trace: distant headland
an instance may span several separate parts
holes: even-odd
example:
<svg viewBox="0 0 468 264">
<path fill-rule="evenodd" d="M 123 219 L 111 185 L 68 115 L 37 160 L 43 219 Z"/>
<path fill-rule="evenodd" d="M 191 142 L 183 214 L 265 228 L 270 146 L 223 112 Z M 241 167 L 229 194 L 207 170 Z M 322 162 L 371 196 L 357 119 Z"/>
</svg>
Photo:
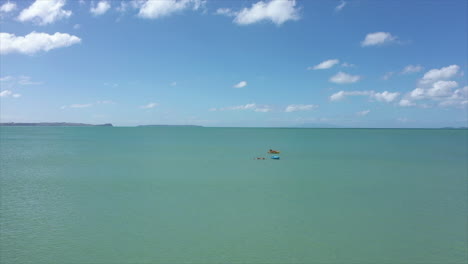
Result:
<svg viewBox="0 0 468 264">
<path fill-rule="evenodd" d="M 8 123 L 0 123 L 0 126 L 74 126 L 72 127 L 81 126 L 99 126 L 112 127 L 113 125 L 109 123 L 103 124 L 92 124 L 78 123 L 58 122 L 49 122 L 29 123 L 20 123 L 10 122 Z"/>
<path fill-rule="evenodd" d="M 139 125 L 136 127 L 201 127 L 203 126 L 197 125 L 170 125 L 160 124 L 158 125 Z"/>
</svg>

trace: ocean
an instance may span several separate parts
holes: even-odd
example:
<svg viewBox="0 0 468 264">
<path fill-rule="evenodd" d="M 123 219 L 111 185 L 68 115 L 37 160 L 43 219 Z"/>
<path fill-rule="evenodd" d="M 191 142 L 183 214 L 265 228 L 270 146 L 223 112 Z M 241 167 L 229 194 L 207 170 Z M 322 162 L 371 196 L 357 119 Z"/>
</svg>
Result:
<svg viewBox="0 0 468 264">
<path fill-rule="evenodd" d="M 438 263 L 468 263 L 468 130 L 418 129 L 316 129 L 248 128 L 156 127 L 0 127 L 0 263 L 19 263 L 288 263 Z M 269 149 L 281 150 L 280 160 L 270 160 Z M 255 157 L 267 157 L 259 161 Z"/>
</svg>

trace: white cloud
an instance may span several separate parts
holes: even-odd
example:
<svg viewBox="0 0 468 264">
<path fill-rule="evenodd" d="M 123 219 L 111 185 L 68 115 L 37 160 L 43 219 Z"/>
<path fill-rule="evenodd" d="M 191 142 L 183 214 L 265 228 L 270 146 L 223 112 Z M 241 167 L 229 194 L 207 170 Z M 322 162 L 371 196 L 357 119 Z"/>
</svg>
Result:
<svg viewBox="0 0 468 264">
<path fill-rule="evenodd" d="M 339 5 L 335 7 L 335 11 L 337 11 L 337 12 L 342 10 L 346 5 L 347 3 L 345 1 L 341 1 Z"/>
<path fill-rule="evenodd" d="M 173 81 L 175 82 L 170 83 L 170 86 L 174 86 L 173 87 L 177 85 L 177 82 Z"/>
<path fill-rule="evenodd" d="M 133 2 L 139 9 L 138 17 L 139 16 L 143 18 L 154 19 L 170 15 L 175 12 L 181 11 L 188 8 L 192 7 L 193 10 L 197 10 L 200 6 L 204 5 L 205 1 L 199 0 L 163 0 L 159 1 L 151 0 L 143 0 L 141 1 L 137 1 Z"/>
<path fill-rule="evenodd" d="M 330 100 L 333 101 L 339 101 L 343 99 L 347 96 L 368 96 L 374 92 L 372 91 L 350 91 L 348 92 L 344 91 L 340 91 L 336 93 L 335 93 L 330 96 Z"/>
<path fill-rule="evenodd" d="M 339 63 L 339 60 L 337 59 L 332 59 L 324 61 L 319 64 L 312 67 L 308 67 L 307 69 L 309 70 L 313 69 L 314 70 L 323 69 L 327 69 L 331 68 L 335 65 Z"/>
<path fill-rule="evenodd" d="M 101 15 L 107 12 L 111 7 L 110 3 L 107 1 L 100 1 L 95 7 L 93 3 L 92 7 L 90 8 L 90 12 L 94 15 L 96 16 Z"/>
<path fill-rule="evenodd" d="M 78 30 L 76 29 L 80 29 L 81 25 L 80 27 L 80 24 L 75 24 L 73 27 L 73 29 Z"/>
<path fill-rule="evenodd" d="M 403 69 L 401 73 L 404 74 L 414 73 L 419 72 L 424 69 L 423 68 L 423 67 L 419 65 L 409 65 L 407 66 Z"/>
<path fill-rule="evenodd" d="M 17 98 L 21 97 L 21 94 L 16 94 L 18 93 L 14 94 L 13 93 L 12 97 Z"/>
<path fill-rule="evenodd" d="M 350 83 L 354 83 L 360 80 L 361 78 L 360 76 L 356 75 L 352 75 L 342 72 L 337 73 L 337 74 L 330 78 L 330 82 L 332 82 L 340 84 Z"/>
<path fill-rule="evenodd" d="M 12 93 L 10 90 L 5 90 L 0 92 L 0 97 L 7 97 L 13 94 Z"/>
<path fill-rule="evenodd" d="M 438 81 L 433 83 L 431 87 L 427 88 L 417 88 L 410 92 L 405 95 L 405 98 L 402 99 L 399 104 L 401 106 L 418 106 L 427 108 L 431 105 L 426 103 L 417 105 L 414 101 L 432 102 L 437 104 L 443 107 L 453 106 L 458 107 L 462 107 L 466 106 L 466 102 L 468 99 L 468 86 L 461 88 L 452 90 L 458 86 L 458 83 L 454 81 Z"/>
<path fill-rule="evenodd" d="M 406 107 L 412 106 L 417 105 L 411 101 L 407 99 L 402 99 L 401 101 L 400 99 L 399 105 L 405 107 Z"/>
<path fill-rule="evenodd" d="M 42 33 L 32 32 L 25 36 L 17 36 L 13 34 L 1 32 L 0 35 L 0 54 L 17 53 L 29 54 L 33 54 L 40 51 L 48 51 L 54 49 L 63 47 L 67 47 L 81 42 L 81 39 L 76 36 L 58 32 L 52 35 L 46 33 Z"/>
<path fill-rule="evenodd" d="M 392 36 L 390 33 L 386 32 L 377 32 L 373 33 L 370 33 L 366 35 L 365 39 L 361 42 L 361 46 L 369 46 L 382 45 L 388 43 L 390 43 L 396 41 L 397 37 L 396 36 Z"/>
<path fill-rule="evenodd" d="M 423 77 L 420 81 L 421 84 L 427 84 L 435 82 L 439 80 L 449 79 L 455 76 L 458 72 L 460 68 L 458 65 L 449 65 L 451 66 L 444 67 L 440 69 L 432 69 L 425 73 Z"/>
<path fill-rule="evenodd" d="M 246 86 L 247 86 L 247 82 L 246 81 L 242 81 L 238 83 L 233 86 L 233 88 L 242 88 Z"/>
<path fill-rule="evenodd" d="M 220 110 L 243 110 L 254 109 L 256 108 L 256 104 L 255 103 L 251 103 L 251 104 L 242 105 L 234 106 L 223 108 Z"/>
<path fill-rule="evenodd" d="M 370 91 L 340 91 L 336 93 L 331 95 L 330 98 L 331 101 L 339 101 L 344 99 L 345 97 L 350 96 L 368 96 L 370 100 L 371 99 L 375 99 L 375 100 L 388 103 L 393 101 L 399 96 L 399 92 L 390 92 L 386 91 L 379 93 L 380 92 Z"/>
<path fill-rule="evenodd" d="M 270 21 L 276 24 L 276 25 L 280 25 L 290 20 L 297 20 L 300 18 L 298 10 L 296 7 L 296 0 L 272 0 L 268 2 L 260 1 L 254 4 L 249 8 L 245 8 L 238 12 L 235 17 L 234 22 L 240 25 L 246 25 L 256 23 L 263 21 Z"/>
<path fill-rule="evenodd" d="M 46 1 L 42 0 L 37 0 L 27 8 L 21 11 L 20 15 L 18 16 L 18 20 L 23 22 L 26 21 L 32 21 L 37 23 L 40 25 L 44 25 L 52 23 L 63 18 L 67 18 L 71 16 L 72 12 L 73 11 L 67 10 L 62 9 L 65 4 L 65 0 L 50 0 Z"/>
<path fill-rule="evenodd" d="M 450 96 L 452 92 L 451 89 L 457 87 L 458 83 L 454 81 L 437 81 L 437 82 L 433 84 L 433 87 L 427 90 L 427 95 L 430 97 L 445 97 Z"/>
<path fill-rule="evenodd" d="M 0 12 L 7 13 L 8 13 L 15 10 L 17 8 L 16 3 L 12 2 L 8 2 L 4 3 L 4 4 L 0 6 Z"/>
<path fill-rule="evenodd" d="M 290 112 L 303 111 L 307 111 L 312 110 L 318 108 L 318 105 L 308 104 L 309 105 L 295 104 L 291 104 L 293 105 L 288 105 L 285 110 L 285 112 Z"/>
<path fill-rule="evenodd" d="M 387 72 L 387 74 L 386 72 L 382 78 L 383 80 L 387 80 L 391 78 L 394 74 L 394 72 Z"/>
<path fill-rule="evenodd" d="M 381 93 L 374 93 L 370 96 L 378 101 L 387 102 L 391 102 L 395 100 L 399 95 L 401 93 L 395 92 L 392 93 L 392 92 L 385 91 Z"/>
<path fill-rule="evenodd" d="M 155 107 L 159 105 L 156 103 L 151 102 L 153 103 L 149 103 L 146 105 L 140 106 L 140 108 L 145 109 L 150 109 Z"/>
<path fill-rule="evenodd" d="M 249 103 L 249 104 L 233 106 L 220 108 L 210 108 L 209 111 L 218 111 L 237 110 L 251 110 L 257 112 L 268 112 L 272 111 L 272 107 L 268 105 L 258 105 L 254 103 Z"/>
<path fill-rule="evenodd" d="M 418 88 L 414 89 L 414 90 L 410 92 L 409 97 L 412 99 L 417 100 L 422 99 L 424 98 L 425 90 L 422 88 Z"/>
<path fill-rule="evenodd" d="M 359 116 L 365 116 L 369 114 L 370 112 L 370 110 L 365 110 L 355 113 Z"/>
</svg>

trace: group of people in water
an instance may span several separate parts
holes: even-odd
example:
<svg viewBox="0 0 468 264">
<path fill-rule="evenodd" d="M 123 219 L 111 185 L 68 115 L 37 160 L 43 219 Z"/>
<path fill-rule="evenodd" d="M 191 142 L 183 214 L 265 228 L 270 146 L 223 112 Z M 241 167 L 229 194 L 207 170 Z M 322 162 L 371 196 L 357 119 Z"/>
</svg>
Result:
<svg viewBox="0 0 468 264">
<path fill-rule="evenodd" d="M 270 150 L 266 153 L 271 154 L 279 154 L 280 152 L 281 151 L 274 150 L 272 149 L 268 149 Z M 263 157 L 257 157 L 254 159 L 259 160 L 264 160 L 267 158 Z M 275 155 L 270 158 L 274 159 L 279 159 L 279 156 Z"/>
</svg>

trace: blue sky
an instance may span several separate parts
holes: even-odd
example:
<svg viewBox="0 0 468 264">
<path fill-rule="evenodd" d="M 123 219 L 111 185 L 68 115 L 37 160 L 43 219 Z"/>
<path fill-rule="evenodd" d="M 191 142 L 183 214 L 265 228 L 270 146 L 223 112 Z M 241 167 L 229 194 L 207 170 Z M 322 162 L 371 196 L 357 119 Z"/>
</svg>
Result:
<svg viewBox="0 0 468 264">
<path fill-rule="evenodd" d="M 208 126 L 275 126 L 414 127 L 467 126 L 468 113 L 467 50 L 467 0 L 377 1 L 301 1 L 297 0 L 247 1 L 179 0 L 91 1 L 41 0 L 37 1 L 0 1 L 0 118 L 2 122 L 35 122 L 58 121 L 96 123 L 111 123 L 124 126 L 143 124 L 192 124 Z"/>
</svg>

